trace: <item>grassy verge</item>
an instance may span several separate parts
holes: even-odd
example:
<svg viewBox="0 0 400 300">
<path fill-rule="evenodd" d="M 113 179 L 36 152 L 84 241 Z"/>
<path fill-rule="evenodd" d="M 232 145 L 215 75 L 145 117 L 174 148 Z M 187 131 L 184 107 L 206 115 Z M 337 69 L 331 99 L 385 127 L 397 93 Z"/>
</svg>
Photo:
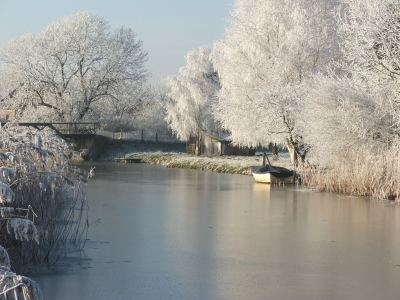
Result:
<svg viewBox="0 0 400 300">
<path fill-rule="evenodd" d="M 260 165 L 259 157 L 243 157 L 209 156 L 199 156 L 201 157 L 186 154 L 164 153 L 142 153 L 140 154 L 135 154 L 127 155 L 126 158 L 140 158 L 145 162 L 151 164 L 160 164 L 172 168 L 180 168 L 202 170 L 208 170 L 222 173 L 226 173 L 247 175 L 251 175 L 251 166 Z"/>
</svg>

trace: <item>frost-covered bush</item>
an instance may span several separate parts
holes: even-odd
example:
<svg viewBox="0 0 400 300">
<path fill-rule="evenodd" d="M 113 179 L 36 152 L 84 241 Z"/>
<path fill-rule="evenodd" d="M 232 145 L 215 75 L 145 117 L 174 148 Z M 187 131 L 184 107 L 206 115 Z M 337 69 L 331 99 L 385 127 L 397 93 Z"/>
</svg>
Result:
<svg viewBox="0 0 400 300">
<path fill-rule="evenodd" d="M 85 194 L 85 186 L 88 176 L 87 172 L 72 167 L 67 154 L 71 149 L 71 145 L 50 131 L 31 131 L 25 128 L 10 123 L 0 129 L 0 210 L 1 214 L 0 243 L 9 253 L 13 270 L 22 273 L 26 272 L 36 263 L 53 266 L 66 251 L 66 245 L 70 240 L 74 242 L 79 241 L 81 234 L 88 228 Z"/>
</svg>

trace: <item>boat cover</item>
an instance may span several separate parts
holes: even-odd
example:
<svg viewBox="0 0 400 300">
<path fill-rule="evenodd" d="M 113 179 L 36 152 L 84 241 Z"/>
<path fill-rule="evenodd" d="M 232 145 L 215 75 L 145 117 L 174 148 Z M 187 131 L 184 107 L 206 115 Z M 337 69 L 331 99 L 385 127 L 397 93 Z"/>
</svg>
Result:
<svg viewBox="0 0 400 300">
<path fill-rule="evenodd" d="M 278 178 L 284 178 L 289 177 L 294 175 L 294 172 L 291 170 L 281 167 L 273 166 L 268 164 L 264 166 L 253 167 L 252 170 L 253 173 L 257 173 L 260 174 L 265 173 L 269 173 L 274 176 Z"/>
</svg>

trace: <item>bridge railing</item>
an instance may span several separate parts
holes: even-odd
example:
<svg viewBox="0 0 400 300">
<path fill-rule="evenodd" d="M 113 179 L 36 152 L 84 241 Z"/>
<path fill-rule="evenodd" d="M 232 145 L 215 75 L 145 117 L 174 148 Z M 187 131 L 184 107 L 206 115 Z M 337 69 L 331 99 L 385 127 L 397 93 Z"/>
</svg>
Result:
<svg viewBox="0 0 400 300">
<path fill-rule="evenodd" d="M 138 141 L 158 142 L 177 143 L 182 142 L 174 135 L 173 135 L 171 131 L 166 129 L 162 130 L 162 129 L 155 130 L 147 129 L 135 129 L 137 130 L 126 131 L 114 132 L 99 130 L 98 129 L 97 134 L 107 137 L 114 140 Z"/>
</svg>

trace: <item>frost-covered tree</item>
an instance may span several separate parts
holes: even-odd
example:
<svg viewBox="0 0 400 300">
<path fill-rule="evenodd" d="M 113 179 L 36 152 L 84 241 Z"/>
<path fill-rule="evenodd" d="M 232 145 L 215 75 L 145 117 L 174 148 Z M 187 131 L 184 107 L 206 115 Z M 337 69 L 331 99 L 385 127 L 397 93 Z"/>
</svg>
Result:
<svg viewBox="0 0 400 300">
<path fill-rule="evenodd" d="M 96 113 L 98 114 L 102 129 L 114 132 L 145 131 L 147 135 L 152 134 L 153 137 L 156 133 L 166 133 L 168 130 L 168 125 L 165 120 L 166 114 L 166 106 L 168 99 L 164 86 L 160 85 L 142 85 L 134 89 L 124 97 L 117 101 L 112 101 L 96 108 Z"/>
<path fill-rule="evenodd" d="M 185 56 L 186 66 L 180 68 L 178 76 L 171 76 L 167 78 L 165 84 L 171 101 L 167 106 L 167 121 L 170 127 L 180 139 L 186 141 L 192 138 L 196 138 L 196 154 L 200 153 L 199 148 L 201 136 L 201 131 L 211 132 L 219 128 L 214 118 L 212 108 L 212 103 L 220 86 L 218 74 L 215 72 L 213 64 L 210 59 L 210 53 L 211 51 L 209 47 L 205 46 L 193 49 Z"/>
<path fill-rule="evenodd" d="M 94 111 L 98 115 L 102 129 L 114 132 L 123 131 L 128 131 L 136 129 L 135 118 L 135 112 L 142 111 L 146 104 L 152 101 L 152 92 L 150 86 L 141 84 L 124 88 L 116 92 L 117 96 L 118 97 L 99 102 Z"/>
<path fill-rule="evenodd" d="M 251 1 L 237 0 L 229 21 L 229 26 L 225 33 L 225 39 L 215 42 L 212 57 L 213 62 L 220 77 L 221 89 L 215 113 L 217 119 L 221 121 L 223 127 L 231 132 L 234 144 L 249 146 L 267 145 L 272 142 L 286 144 L 291 153 L 294 164 L 298 155 L 304 157 L 306 149 L 302 137 L 302 132 L 297 129 L 297 117 L 299 108 L 303 105 L 302 100 L 306 84 L 314 74 L 322 70 L 325 64 L 337 55 L 337 51 L 332 14 L 336 1 L 297 1 L 257 0 Z"/>
<path fill-rule="evenodd" d="M 390 119 L 391 125 L 386 131 L 396 136 L 399 136 L 400 114 L 400 30 L 400 1 L 370 0 L 359 2 L 358 1 L 346 0 L 345 3 L 346 12 L 338 17 L 340 24 L 339 31 L 343 40 L 343 50 L 346 61 L 346 70 L 349 75 L 350 80 L 353 77 L 358 79 L 358 87 L 370 95 L 374 100 L 377 112 L 376 117 L 381 118 L 385 117 Z"/>
<path fill-rule="evenodd" d="M 327 76 L 315 79 L 305 100 L 305 108 L 303 112 L 303 127 L 308 140 L 312 144 L 316 154 L 326 160 L 330 159 L 335 160 L 340 156 L 345 156 L 347 151 L 353 152 L 368 148 L 370 152 L 389 144 L 398 139 L 400 132 L 400 100 L 399 96 L 400 84 L 400 1 L 371 0 L 361 1 L 345 0 L 341 9 L 336 16 L 342 54 L 342 59 Z"/>
<path fill-rule="evenodd" d="M 113 31 L 105 20 L 92 13 L 82 11 L 62 19 L 50 25 L 37 35 L 28 34 L 13 40 L 1 50 L 0 64 L 0 78 L 3 94 L 3 107 L 7 106 L 14 110 L 26 120 L 65 121 L 75 121 L 90 120 L 92 111 L 96 105 L 103 101 L 123 101 L 126 96 L 123 91 L 129 92 L 132 86 L 139 85 L 145 81 L 148 75 L 144 65 L 147 59 L 147 53 L 143 50 L 141 41 L 137 40 L 135 34 L 131 29 L 123 27 Z"/>
<path fill-rule="evenodd" d="M 345 77 L 331 76 L 327 76 L 316 78 L 314 83 L 310 87 L 310 91 L 305 99 L 306 105 L 299 122 L 308 141 L 312 146 L 314 155 L 321 161 L 328 163 L 329 160 L 345 156 L 347 151 L 351 151 L 387 142 L 389 137 L 388 131 L 393 124 L 389 115 L 381 110 L 377 103 L 383 101 L 383 95 L 372 94 L 362 88 L 363 84 L 363 78 L 355 73 L 351 79 Z"/>
<path fill-rule="evenodd" d="M 169 102 L 169 100 L 165 86 L 162 84 L 151 86 L 150 91 L 150 96 L 146 100 L 148 101 L 143 101 L 136 111 L 132 112 L 134 123 L 135 128 L 145 130 L 152 133 L 154 137 L 155 132 L 156 133 L 166 132 L 170 131 L 166 120 L 167 112 L 166 107 Z"/>
</svg>

